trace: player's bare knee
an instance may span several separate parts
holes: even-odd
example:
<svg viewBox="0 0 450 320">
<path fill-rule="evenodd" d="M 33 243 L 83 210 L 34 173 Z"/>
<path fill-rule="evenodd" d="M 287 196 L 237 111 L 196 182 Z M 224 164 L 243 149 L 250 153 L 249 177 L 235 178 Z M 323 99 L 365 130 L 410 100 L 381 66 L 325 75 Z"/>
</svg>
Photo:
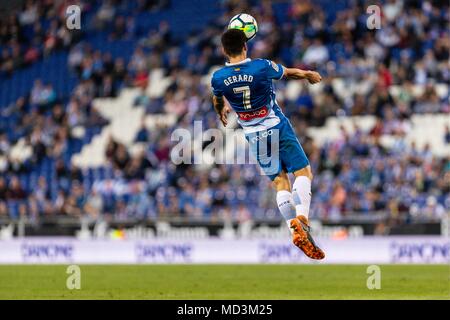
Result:
<svg viewBox="0 0 450 320">
<path fill-rule="evenodd" d="M 304 176 L 308 178 L 312 181 L 313 180 L 313 176 L 312 171 L 310 166 L 308 166 L 304 168 L 296 171 L 295 170 L 294 175 L 295 177 Z"/>
<path fill-rule="evenodd" d="M 288 175 L 284 172 L 280 174 L 273 180 L 273 184 L 277 192 L 278 191 L 285 190 L 290 191 L 290 184 L 288 176 Z"/>
</svg>

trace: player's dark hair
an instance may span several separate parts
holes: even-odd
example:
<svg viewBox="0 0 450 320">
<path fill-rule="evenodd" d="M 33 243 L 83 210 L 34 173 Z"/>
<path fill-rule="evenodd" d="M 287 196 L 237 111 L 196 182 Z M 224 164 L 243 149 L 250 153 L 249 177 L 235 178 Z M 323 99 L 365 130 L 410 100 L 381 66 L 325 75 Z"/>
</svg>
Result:
<svg viewBox="0 0 450 320">
<path fill-rule="evenodd" d="M 247 40 L 245 34 L 242 30 L 236 29 L 229 29 L 222 35 L 221 40 L 222 45 L 226 54 L 233 57 L 238 55 L 242 53 L 244 47 Z"/>
</svg>

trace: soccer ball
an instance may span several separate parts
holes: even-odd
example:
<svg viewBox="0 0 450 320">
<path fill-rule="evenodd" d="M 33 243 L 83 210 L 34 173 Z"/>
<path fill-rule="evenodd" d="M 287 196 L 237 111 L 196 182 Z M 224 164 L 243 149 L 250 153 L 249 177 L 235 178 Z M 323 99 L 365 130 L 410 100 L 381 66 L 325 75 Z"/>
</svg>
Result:
<svg viewBox="0 0 450 320">
<path fill-rule="evenodd" d="M 258 26 L 255 18 L 248 14 L 242 13 L 241 14 L 235 15 L 230 21 L 228 25 L 228 29 L 237 29 L 241 30 L 245 33 L 247 40 L 247 41 L 253 39 L 255 36 L 258 30 Z"/>
</svg>

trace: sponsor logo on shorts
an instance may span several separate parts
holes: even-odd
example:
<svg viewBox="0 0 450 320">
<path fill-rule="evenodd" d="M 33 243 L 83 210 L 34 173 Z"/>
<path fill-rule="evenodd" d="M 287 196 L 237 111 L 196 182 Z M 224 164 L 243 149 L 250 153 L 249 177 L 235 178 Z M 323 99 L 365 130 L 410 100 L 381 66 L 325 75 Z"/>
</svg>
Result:
<svg viewBox="0 0 450 320">
<path fill-rule="evenodd" d="M 272 135 L 273 134 L 273 130 L 271 129 L 266 131 L 260 133 L 260 134 L 253 137 L 251 137 L 251 142 L 254 143 L 260 140 Z"/>
</svg>

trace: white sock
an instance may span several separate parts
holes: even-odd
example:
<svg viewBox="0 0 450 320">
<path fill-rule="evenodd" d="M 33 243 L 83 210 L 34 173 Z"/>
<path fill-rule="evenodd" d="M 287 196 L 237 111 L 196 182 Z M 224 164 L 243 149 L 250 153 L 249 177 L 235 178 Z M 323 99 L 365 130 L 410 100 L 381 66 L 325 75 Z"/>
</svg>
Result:
<svg viewBox="0 0 450 320">
<path fill-rule="evenodd" d="M 277 192 L 276 197 L 277 204 L 280 211 L 285 220 L 289 227 L 290 227 L 290 221 L 294 218 L 296 217 L 296 210 L 295 208 L 292 193 L 286 190 L 281 190 Z"/>
<path fill-rule="evenodd" d="M 300 176 L 295 179 L 293 186 L 293 191 L 292 193 L 297 215 L 302 215 L 308 218 L 309 216 L 309 212 L 311 200 L 311 181 L 308 177 L 304 176 Z"/>
</svg>

